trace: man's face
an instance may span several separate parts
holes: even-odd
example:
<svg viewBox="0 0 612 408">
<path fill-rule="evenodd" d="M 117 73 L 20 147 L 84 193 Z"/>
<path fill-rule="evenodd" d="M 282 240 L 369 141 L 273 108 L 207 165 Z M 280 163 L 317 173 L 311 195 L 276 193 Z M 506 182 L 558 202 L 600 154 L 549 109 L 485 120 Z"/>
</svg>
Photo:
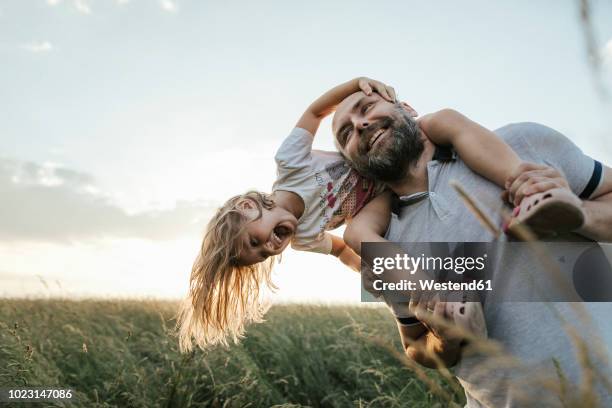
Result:
<svg viewBox="0 0 612 408">
<path fill-rule="evenodd" d="M 418 126 L 404 107 L 398 103 L 390 103 L 375 93 L 369 96 L 359 92 L 348 97 L 339 105 L 332 123 L 332 128 L 340 150 L 352 164 L 358 172 L 368 177 L 387 182 L 397 181 L 406 175 L 407 170 L 417 162 L 423 151 L 424 146 L 422 136 Z"/>
</svg>

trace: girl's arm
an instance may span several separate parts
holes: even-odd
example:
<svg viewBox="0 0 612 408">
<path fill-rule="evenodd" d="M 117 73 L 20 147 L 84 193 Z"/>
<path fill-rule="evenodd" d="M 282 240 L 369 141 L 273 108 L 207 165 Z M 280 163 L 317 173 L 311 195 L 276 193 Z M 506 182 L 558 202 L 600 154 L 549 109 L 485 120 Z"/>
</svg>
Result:
<svg viewBox="0 0 612 408">
<path fill-rule="evenodd" d="M 361 254 L 361 242 L 387 242 L 383 237 L 387 230 L 390 221 L 391 211 L 391 192 L 385 191 L 372 200 L 355 216 L 349 221 L 347 221 L 347 226 L 344 233 L 344 240 L 357 254 Z"/>
<path fill-rule="evenodd" d="M 508 179 L 522 162 L 516 153 L 500 138 L 492 132 L 458 112 L 451 109 L 445 109 L 435 113 L 425 115 L 418 120 L 419 125 L 430 140 L 439 145 L 452 145 L 465 163 L 474 171 L 504 188 Z"/>
<path fill-rule="evenodd" d="M 360 274 L 361 264 L 361 260 L 360 256 L 356 253 L 347 245 L 343 239 L 337 236 L 330 234 L 332 238 L 332 249 L 331 254 L 337 257 L 342 263 L 346 265 L 354 271 Z"/>
<path fill-rule="evenodd" d="M 391 213 L 391 192 L 385 191 L 366 204 L 364 208 L 355 216 L 350 220 L 347 220 L 343 239 L 332 235 L 332 254 L 338 257 L 341 261 L 352 269 L 357 272 L 361 272 L 361 242 L 389 242 L 383 238 L 387 230 L 390 221 Z"/>
<path fill-rule="evenodd" d="M 378 81 L 364 77 L 359 77 L 344 83 L 333 88 L 321 96 L 310 105 L 298 121 L 296 127 L 302 128 L 314 135 L 323 119 L 334 111 L 340 102 L 350 95 L 356 92 L 363 91 L 366 95 L 370 95 L 374 91 L 381 95 L 385 99 L 391 102 L 395 102 L 395 94 L 394 89 Z"/>
</svg>

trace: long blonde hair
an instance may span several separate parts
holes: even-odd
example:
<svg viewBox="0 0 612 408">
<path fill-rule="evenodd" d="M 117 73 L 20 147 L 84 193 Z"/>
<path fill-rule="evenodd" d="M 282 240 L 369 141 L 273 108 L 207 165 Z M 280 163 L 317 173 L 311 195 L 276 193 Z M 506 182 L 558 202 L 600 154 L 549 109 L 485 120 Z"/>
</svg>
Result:
<svg viewBox="0 0 612 408">
<path fill-rule="evenodd" d="M 208 224 L 200 250 L 192 268 L 188 297 L 183 301 L 177 319 L 177 326 L 180 350 L 184 352 L 193 350 L 193 343 L 202 349 L 215 344 L 228 345 L 228 338 L 236 342 L 244 335 L 246 325 L 251 322 L 261 322 L 267 309 L 261 298 L 261 290 L 263 283 L 272 290 L 277 289 L 271 280 L 271 272 L 276 257 L 270 257 L 261 263 L 245 266 L 239 264 L 235 257 L 242 250 L 243 240 L 238 238 L 243 231 L 247 219 L 237 206 L 242 200 L 249 199 L 255 203 L 261 217 L 263 209 L 273 209 L 274 203 L 270 196 L 262 192 L 250 191 L 245 194 L 234 196 L 218 209 Z"/>
</svg>

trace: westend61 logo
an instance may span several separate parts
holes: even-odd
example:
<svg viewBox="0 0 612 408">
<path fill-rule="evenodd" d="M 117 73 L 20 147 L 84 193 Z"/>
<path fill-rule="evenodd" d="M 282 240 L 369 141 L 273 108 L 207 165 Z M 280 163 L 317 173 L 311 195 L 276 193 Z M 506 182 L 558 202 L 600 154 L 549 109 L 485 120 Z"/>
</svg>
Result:
<svg viewBox="0 0 612 408">
<path fill-rule="evenodd" d="M 426 271 L 453 271 L 460 275 L 467 272 L 484 270 L 487 253 L 477 257 L 426 256 L 423 254 L 417 257 L 410 256 L 406 254 L 397 254 L 392 257 L 374 257 L 372 264 L 372 272 L 378 276 L 387 270 L 401 270 L 406 271 L 413 275 L 419 270 Z"/>
</svg>

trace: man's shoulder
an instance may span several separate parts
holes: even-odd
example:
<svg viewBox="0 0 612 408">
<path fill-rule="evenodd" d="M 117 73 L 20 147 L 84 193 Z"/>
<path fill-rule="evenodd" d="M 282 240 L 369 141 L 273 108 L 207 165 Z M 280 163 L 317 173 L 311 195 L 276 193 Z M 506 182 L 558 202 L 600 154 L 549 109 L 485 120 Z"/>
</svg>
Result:
<svg viewBox="0 0 612 408">
<path fill-rule="evenodd" d="M 561 146 L 569 142 L 569 139 L 557 130 L 543 124 L 534 122 L 520 122 L 509 124 L 493 131 L 520 154 L 529 152 L 537 154 L 547 150 L 549 151 L 557 146 Z"/>
<path fill-rule="evenodd" d="M 535 122 L 519 122 L 515 123 L 511 123 L 499 128 L 494 131 L 497 135 L 503 138 L 511 138 L 522 137 L 530 135 L 540 136 L 561 135 L 559 132 L 543 124 Z"/>
<path fill-rule="evenodd" d="M 560 137 L 565 138 L 562 133 L 548 126 L 535 122 L 518 122 L 516 123 L 511 123 L 494 130 L 495 134 L 504 139 L 520 139 L 527 138 L 535 140 L 540 139 L 558 138 Z"/>
</svg>

